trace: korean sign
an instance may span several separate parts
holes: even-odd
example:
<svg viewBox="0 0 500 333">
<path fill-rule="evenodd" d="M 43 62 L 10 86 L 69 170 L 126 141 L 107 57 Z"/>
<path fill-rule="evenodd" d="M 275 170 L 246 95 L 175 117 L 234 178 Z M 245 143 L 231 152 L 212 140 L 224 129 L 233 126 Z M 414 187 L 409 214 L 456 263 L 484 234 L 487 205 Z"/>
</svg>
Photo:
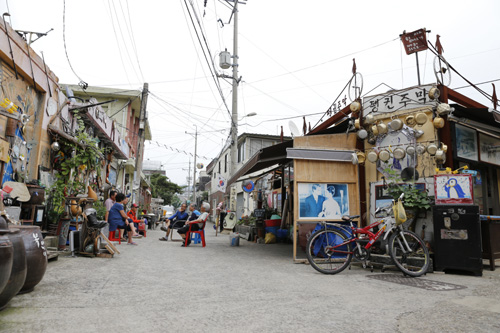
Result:
<svg viewBox="0 0 500 333">
<path fill-rule="evenodd" d="M 396 90 L 386 93 L 378 95 L 363 97 L 363 115 L 365 116 L 370 113 L 375 112 L 386 113 L 418 107 L 426 105 L 434 105 L 433 101 L 428 96 L 429 89 L 433 87 L 432 85 L 422 86 L 414 87 L 402 90 Z"/>
<path fill-rule="evenodd" d="M 426 29 L 420 29 L 415 31 L 407 33 L 403 33 L 400 37 L 403 44 L 405 48 L 407 55 L 417 52 L 425 50 L 428 48 L 426 37 Z"/>
</svg>

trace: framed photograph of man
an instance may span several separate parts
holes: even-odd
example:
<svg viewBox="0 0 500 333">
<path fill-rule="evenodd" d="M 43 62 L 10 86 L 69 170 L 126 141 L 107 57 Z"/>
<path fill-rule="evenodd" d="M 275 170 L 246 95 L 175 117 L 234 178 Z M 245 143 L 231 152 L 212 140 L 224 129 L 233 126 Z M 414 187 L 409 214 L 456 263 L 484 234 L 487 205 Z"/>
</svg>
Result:
<svg viewBox="0 0 500 333">
<path fill-rule="evenodd" d="M 331 183 L 299 183 L 298 186 L 299 210 L 299 219 L 310 220 L 339 220 L 344 215 L 349 214 L 349 201 L 348 188 L 347 184 Z"/>
</svg>

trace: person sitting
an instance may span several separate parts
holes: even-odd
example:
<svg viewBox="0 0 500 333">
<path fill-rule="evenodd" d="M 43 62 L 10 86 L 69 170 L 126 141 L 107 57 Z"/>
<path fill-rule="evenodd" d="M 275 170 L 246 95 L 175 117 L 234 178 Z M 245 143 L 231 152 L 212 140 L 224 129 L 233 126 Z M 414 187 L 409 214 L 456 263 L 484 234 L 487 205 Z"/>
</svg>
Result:
<svg viewBox="0 0 500 333">
<path fill-rule="evenodd" d="M 170 233 L 173 226 L 176 225 L 176 227 L 184 225 L 185 222 L 188 218 L 188 214 L 186 211 L 187 204 L 183 203 L 180 208 L 175 214 L 171 216 L 166 219 L 166 225 L 164 228 L 163 225 L 160 229 L 166 232 L 166 236 L 159 238 L 159 240 L 163 241 L 167 241 Z"/>
<path fill-rule="evenodd" d="M 141 223 L 145 223 L 145 219 L 143 218 L 139 220 L 136 216 L 137 212 L 138 205 L 135 203 L 133 203 L 130 210 L 128 211 L 127 215 L 129 219 L 133 221 L 136 230 L 139 230 L 139 224 Z"/>
<path fill-rule="evenodd" d="M 199 217 L 195 220 L 186 222 L 186 223 L 182 228 L 178 229 L 178 233 L 180 234 L 184 241 L 182 244 L 183 248 L 185 246 L 185 242 L 186 234 L 190 227 L 191 227 L 191 231 L 196 231 L 201 230 L 208 216 L 208 213 L 210 209 L 210 204 L 206 202 L 204 202 L 201 206 L 201 213 Z M 191 242 L 189 238 L 188 241 L 187 245 L 188 247 Z"/>
<path fill-rule="evenodd" d="M 194 204 L 190 204 L 189 207 L 189 216 L 188 221 L 192 221 L 197 219 L 200 215 L 201 213 L 197 210 L 196 209 L 196 205 Z"/>
<path fill-rule="evenodd" d="M 128 245 L 138 245 L 132 241 L 132 237 L 138 235 L 132 222 L 125 213 L 124 208 L 128 201 L 128 197 L 126 197 L 124 193 L 119 193 L 116 195 L 115 202 L 111 208 L 108 215 L 109 231 L 112 232 L 117 230 L 115 229 L 126 229 L 128 236 Z"/>
</svg>

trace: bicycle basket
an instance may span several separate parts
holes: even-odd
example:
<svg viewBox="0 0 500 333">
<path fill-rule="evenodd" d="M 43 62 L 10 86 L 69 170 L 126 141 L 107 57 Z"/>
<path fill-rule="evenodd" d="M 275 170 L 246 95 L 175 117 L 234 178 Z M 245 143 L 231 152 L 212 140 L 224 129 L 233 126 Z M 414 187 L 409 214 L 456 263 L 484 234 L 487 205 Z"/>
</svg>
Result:
<svg viewBox="0 0 500 333">
<path fill-rule="evenodd" d="M 393 205 L 393 210 L 394 216 L 396 223 L 396 225 L 400 225 L 404 223 L 407 219 L 406 213 L 401 200 L 397 200 L 399 201 Z"/>
</svg>

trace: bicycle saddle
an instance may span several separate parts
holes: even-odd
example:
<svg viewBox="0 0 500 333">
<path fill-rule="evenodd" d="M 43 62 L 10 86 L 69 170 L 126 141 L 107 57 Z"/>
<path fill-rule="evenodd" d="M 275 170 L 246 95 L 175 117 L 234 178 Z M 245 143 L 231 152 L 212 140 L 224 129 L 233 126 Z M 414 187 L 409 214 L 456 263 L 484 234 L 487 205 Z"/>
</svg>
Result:
<svg viewBox="0 0 500 333">
<path fill-rule="evenodd" d="M 360 217 L 360 215 L 353 215 L 351 216 L 347 215 L 343 215 L 342 218 L 342 220 L 347 221 L 349 221 Z"/>
</svg>

